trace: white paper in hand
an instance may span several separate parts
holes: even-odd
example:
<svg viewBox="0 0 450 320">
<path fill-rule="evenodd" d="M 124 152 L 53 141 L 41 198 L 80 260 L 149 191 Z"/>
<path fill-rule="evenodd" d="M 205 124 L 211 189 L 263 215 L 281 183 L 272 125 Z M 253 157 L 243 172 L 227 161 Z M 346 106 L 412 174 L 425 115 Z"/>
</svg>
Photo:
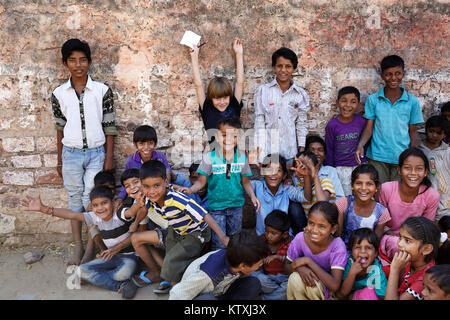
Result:
<svg viewBox="0 0 450 320">
<path fill-rule="evenodd" d="M 195 32 L 189 31 L 185 31 L 185 32 L 182 39 L 181 40 L 180 44 L 185 45 L 193 49 L 196 48 L 193 46 L 196 46 L 199 42 L 201 38 L 201 36 L 194 33 Z"/>
</svg>

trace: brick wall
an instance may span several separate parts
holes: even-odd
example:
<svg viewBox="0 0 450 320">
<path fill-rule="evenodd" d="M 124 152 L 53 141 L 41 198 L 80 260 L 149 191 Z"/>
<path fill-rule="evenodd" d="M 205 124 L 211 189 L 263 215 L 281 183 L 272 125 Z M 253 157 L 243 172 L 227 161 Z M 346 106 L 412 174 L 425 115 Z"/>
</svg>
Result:
<svg viewBox="0 0 450 320">
<path fill-rule="evenodd" d="M 25 213 L 18 208 L 19 199 L 25 195 L 41 193 L 43 200 L 57 206 L 66 206 L 67 195 L 56 172 L 56 137 L 53 118 L 48 100 L 50 92 L 69 76 L 60 61 L 60 47 L 65 40 L 76 36 L 89 42 L 93 54 L 92 77 L 108 83 L 114 90 L 117 122 L 120 135 L 116 140 L 115 160 L 120 173 L 127 157 L 134 149 L 131 140 L 133 130 L 138 124 L 146 123 L 156 127 L 159 137 L 158 148 L 165 152 L 175 169 L 181 170 L 193 160 L 185 155 L 193 153 L 198 160 L 204 144 L 191 142 L 203 136 L 202 124 L 198 114 L 188 49 L 178 44 L 185 30 L 191 30 L 202 35 L 209 43 L 201 49 L 200 57 L 202 76 L 205 84 L 215 74 L 234 79 L 234 59 L 231 47 L 233 37 L 243 38 L 245 58 L 245 90 L 242 117 L 245 128 L 252 128 L 254 119 L 253 93 L 259 85 L 272 79 L 270 54 L 281 46 L 288 46 L 299 54 L 299 67 L 293 80 L 307 91 L 311 99 L 308 127 L 311 132 L 322 134 L 327 121 L 336 114 L 335 102 L 337 90 L 344 85 L 355 85 L 361 90 L 363 100 L 382 86 L 378 71 L 379 61 L 387 54 L 398 54 L 405 59 L 407 72 L 403 85 L 419 98 L 425 118 L 437 112 L 440 105 L 449 99 L 448 39 L 449 1 L 388 0 L 368 1 L 283 0 L 259 1 L 180 0 L 176 1 L 151 0 L 69 1 L 42 0 L 34 1 L 5 0 L 0 5 L 0 170 L 0 245 L 4 246 L 47 243 L 56 239 L 70 240 L 69 222 L 35 213 Z"/>
</svg>

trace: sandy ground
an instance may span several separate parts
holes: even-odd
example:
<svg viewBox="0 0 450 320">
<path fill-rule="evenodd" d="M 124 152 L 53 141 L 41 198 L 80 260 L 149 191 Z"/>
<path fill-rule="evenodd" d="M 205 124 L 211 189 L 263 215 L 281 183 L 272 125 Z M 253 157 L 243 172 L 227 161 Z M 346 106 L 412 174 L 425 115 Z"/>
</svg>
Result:
<svg viewBox="0 0 450 320">
<path fill-rule="evenodd" d="M 81 285 L 80 287 L 75 279 L 75 271 L 68 269 L 67 262 L 72 252 L 73 248 L 66 244 L 59 245 L 53 245 L 41 247 L 29 247 L 17 249 L 0 249 L 0 300 L 122 300 L 121 294 L 89 285 Z M 157 284 L 152 284 L 146 287 L 138 289 L 135 300 L 168 300 L 168 294 L 164 294 L 158 295 L 153 293 L 153 289 L 157 287 Z M 44 257 L 39 261 L 30 265 L 26 264 L 24 260 L 24 253 L 37 250 L 44 253 Z"/>
</svg>

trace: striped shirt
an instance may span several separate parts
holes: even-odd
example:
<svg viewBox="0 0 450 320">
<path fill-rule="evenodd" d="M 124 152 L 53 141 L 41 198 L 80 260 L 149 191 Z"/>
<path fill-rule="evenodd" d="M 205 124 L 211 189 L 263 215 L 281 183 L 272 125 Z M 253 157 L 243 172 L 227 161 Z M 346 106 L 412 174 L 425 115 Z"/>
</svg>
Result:
<svg viewBox="0 0 450 320">
<path fill-rule="evenodd" d="M 100 231 L 100 234 L 107 248 L 109 249 L 113 247 L 129 237 L 130 235 L 129 231 L 129 227 L 134 218 L 129 219 L 125 217 L 124 212 L 129 208 L 123 208 L 117 211 L 117 213 L 113 215 L 111 219 L 107 221 L 105 221 L 97 216 L 94 212 L 84 212 L 85 222 L 87 226 L 97 225 Z M 121 253 L 134 252 L 133 247 L 131 245 L 126 248 L 122 249 Z"/>
<path fill-rule="evenodd" d="M 62 140 L 63 146 L 81 149 L 100 147 L 105 144 L 106 140 L 105 135 L 117 135 L 117 131 L 115 123 L 113 96 L 112 90 L 105 84 L 97 81 L 93 81 L 89 75 L 86 84 L 79 96 L 73 87 L 71 79 L 59 86 L 53 91 L 50 99 L 56 123 L 56 130 L 64 130 L 64 136 Z"/>
<path fill-rule="evenodd" d="M 291 159 L 297 154 L 299 145 L 305 147 L 305 142 L 308 131 L 306 126 L 307 120 L 307 111 L 309 111 L 309 96 L 304 90 L 293 83 L 289 89 L 283 93 L 275 78 L 272 82 L 264 84 L 257 88 L 254 96 L 255 114 L 255 145 L 263 149 L 258 160 L 259 162 L 269 153 L 278 153 L 287 159 Z M 274 141 L 270 141 L 273 137 Z"/>
<path fill-rule="evenodd" d="M 188 196 L 175 190 L 170 187 L 164 201 L 164 205 L 161 209 L 159 205 L 148 200 L 146 206 L 148 210 L 148 214 L 149 218 L 155 211 L 161 217 L 168 222 L 168 226 L 171 226 L 178 235 L 186 235 L 196 231 L 204 230 L 207 226 L 207 223 L 203 220 L 208 211 L 204 209 L 192 199 Z"/>
<path fill-rule="evenodd" d="M 334 203 L 336 201 L 336 197 L 334 188 L 332 182 L 328 178 L 324 177 L 320 178 L 319 178 L 321 185 L 323 191 L 328 191 L 330 194 L 328 202 Z M 306 216 L 308 216 L 311 208 L 317 201 L 316 194 L 316 190 L 314 184 L 312 187 L 312 201 L 308 202 L 302 202 L 302 205 L 305 211 Z"/>
</svg>

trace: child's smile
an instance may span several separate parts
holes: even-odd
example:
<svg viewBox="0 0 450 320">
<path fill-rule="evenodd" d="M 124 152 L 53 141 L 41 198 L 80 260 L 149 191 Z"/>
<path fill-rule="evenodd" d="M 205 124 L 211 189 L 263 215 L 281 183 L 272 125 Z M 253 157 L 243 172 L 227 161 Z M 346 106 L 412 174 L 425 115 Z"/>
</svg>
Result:
<svg viewBox="0 0 450 320">
<path fill-rule="evenodd" d="M 413 188 L 418 188 L 426 175 L 427 171 L 424 162 L 422 158 L 410 155 L 412 156 L 407 157 L 404 162 L 401 168 L 398 169 L 402 180 L 408 187 Z"/>
<path fill-rule="evenodd" d="M 113 211 L 113 204 L 111 200 L 111 199 L 104 197 L 98 197 L 100 198 L 95 198 L 91 201 L 92 207 L 93 212 L 100 218 L 105 221 L 109 221 L 112 217 Z"/>
<path fill-rule="evenodd" d="M 155 146 L 155 142 L 153 141 L 138 141 L 134 144 L 136 144 L 136 147 L 140 155 L 143 162 L 145 162 L 151 159 Z"/>
<path fill-rule="evenodd" d="M 363 239 L 359 244 L 357 243 L 354 244 L 352 250 L 352 255 L 356 260 L 356 261 L 360 263 L 363 268 L 366 269 L 371 265 L 372 265 L 375 259 L 376 255 L 376 251 L 374 246 L 369 242 L 365 239 Z"/>
<path fill-rule="evenodd" d="M 376 192 L 376 185 L 369 174 L 365 173 L 361 173 L 355 180 L 355 181 L 352 186 L 355 195 L 358 199 L 362 201 L 366 201 L 371 200 L 374 195 Z"/>
</svg>

